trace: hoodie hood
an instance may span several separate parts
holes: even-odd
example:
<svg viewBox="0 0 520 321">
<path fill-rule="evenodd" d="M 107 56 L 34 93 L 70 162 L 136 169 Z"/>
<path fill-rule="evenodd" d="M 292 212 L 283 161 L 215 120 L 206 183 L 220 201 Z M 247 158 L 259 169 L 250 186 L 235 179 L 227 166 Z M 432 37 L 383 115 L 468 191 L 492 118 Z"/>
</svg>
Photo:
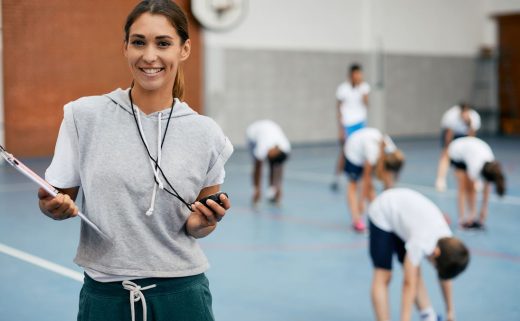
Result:
<svg viewBox="0 0 520 321">
<path fill-rule="evenodd" d="M 110 93 L 103 95 L 111 100 L 121 108 L 130 114 L 132 114 L 131 104 L 129 97 L 129 92 L 130 88 L 124 89 L 118 88 Z M 175 102 L 173 110 L 172 118 L 182 117 L 191 115 L 195 115 L 199 114 L 189 107 L 185 102 L 181 102 L 178 98 L 175 98 Z M 161 119 L 168 119 L 170 111 L 170 106 L 165 107 L 164 109 L 156 112 L 151 113 L 147 115 L 142 112 L 139 107 L 134 102 L 134 107 L 137 107 L 144 118 L 156 118 L 158 113 L 162 113 Z"/>
</svg>

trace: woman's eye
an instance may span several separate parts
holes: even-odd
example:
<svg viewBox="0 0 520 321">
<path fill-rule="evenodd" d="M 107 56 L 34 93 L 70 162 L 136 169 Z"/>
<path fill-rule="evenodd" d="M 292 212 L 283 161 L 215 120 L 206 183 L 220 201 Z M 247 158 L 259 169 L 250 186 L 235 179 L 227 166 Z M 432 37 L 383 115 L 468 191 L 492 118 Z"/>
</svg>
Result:
<svg viewBox="0 0 520 321">
<path fill-rule="evenodd" d="M 132 45 L 137 47 L 144 46 L 145 44 L 145 42 L 141 40 L 133 40 L 131 43 Z"/>
<path fill-rule="evenodd" d="M 158 42 L 158 46 L 162 48 L 166 48 L 172 45 L 170 44 L 172 43 L 165 41 L 160 41 L 162 42 Z"/>
</svg>

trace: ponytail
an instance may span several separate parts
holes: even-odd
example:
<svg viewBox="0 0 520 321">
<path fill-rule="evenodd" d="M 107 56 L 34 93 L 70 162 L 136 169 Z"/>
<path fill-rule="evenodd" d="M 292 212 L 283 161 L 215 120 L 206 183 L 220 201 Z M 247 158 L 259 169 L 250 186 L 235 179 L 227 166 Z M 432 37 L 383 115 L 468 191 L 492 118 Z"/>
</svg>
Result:
<svg viewBox="0 0 520 321">
<path fill-rule="evenodd" d="M 183 101 L 184 97 L 184 74 L 181 66 L 179 64 L 175 78 L 172 94 L 174 98 L 178 98 L 179 100 Z"/>
</svg>

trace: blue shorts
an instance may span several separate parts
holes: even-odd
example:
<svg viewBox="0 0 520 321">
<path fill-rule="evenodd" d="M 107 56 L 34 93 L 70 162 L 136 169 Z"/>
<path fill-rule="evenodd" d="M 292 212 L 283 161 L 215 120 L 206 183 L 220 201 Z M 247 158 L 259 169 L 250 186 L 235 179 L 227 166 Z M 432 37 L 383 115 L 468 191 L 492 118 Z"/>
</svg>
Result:
<svg viewBox="0 0 520 321">
<path fill-rule="evenodd" d="M 440 141 L 441 145 L 442 150 L 443 149 L 447 147 L 446 140 L 446 136 L 448 131 L 447 129 L 443 129 L 441 133 Z M 452 140 L 449 143 L 448 141 L 448 145 L 452 141 L 459 138 L 463 137 L 467 137 L 468 135 L 466 134 L 454 133 Z"/>
<path fill-rule="evenodd" d="M 344 126 L 345 138 L 348 138 L 348 136 L 353 134 L 356 131 L 365 127 L 366 127 L 366 122 L 362 121 L 364 122 L 357 123 L 353 125 L 348 126 Z"/>
<path fill-rule="evenodd" d="M 359 166 L 352 163 L 347 159 L 345 159 L 345 163 L 344 170 L 346 174 L 350 181 L 352 181 L 357 182 L 361 177 L 363 173 L 363 166 Z"/>
<path fill-rule="evenodd" d="M 392 271 L 392 265 L 393 253 L 397 254 L 398 261 L 402 264 L 406 253 L 405 242 L 394 233 L 385 231 L 379 228 L 369 220 L 369 246 L 370 256 L 374 267 Z"/>
</svg>

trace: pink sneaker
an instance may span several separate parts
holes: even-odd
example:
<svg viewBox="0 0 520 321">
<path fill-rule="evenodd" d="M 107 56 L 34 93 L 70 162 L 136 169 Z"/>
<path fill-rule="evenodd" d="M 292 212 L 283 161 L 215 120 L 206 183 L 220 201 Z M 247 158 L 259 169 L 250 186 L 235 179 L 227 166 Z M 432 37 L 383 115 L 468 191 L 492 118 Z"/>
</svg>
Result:
<svg viewBox="0 0 520 321">
<path fill-rule="evenodd" d="M 366 228 L 366 227 L 363 221 L 361 220 L 359 220 L 353 223 L 353 229 L 357 232 L 361 233 L 365 232 Z"/>
</svg>

